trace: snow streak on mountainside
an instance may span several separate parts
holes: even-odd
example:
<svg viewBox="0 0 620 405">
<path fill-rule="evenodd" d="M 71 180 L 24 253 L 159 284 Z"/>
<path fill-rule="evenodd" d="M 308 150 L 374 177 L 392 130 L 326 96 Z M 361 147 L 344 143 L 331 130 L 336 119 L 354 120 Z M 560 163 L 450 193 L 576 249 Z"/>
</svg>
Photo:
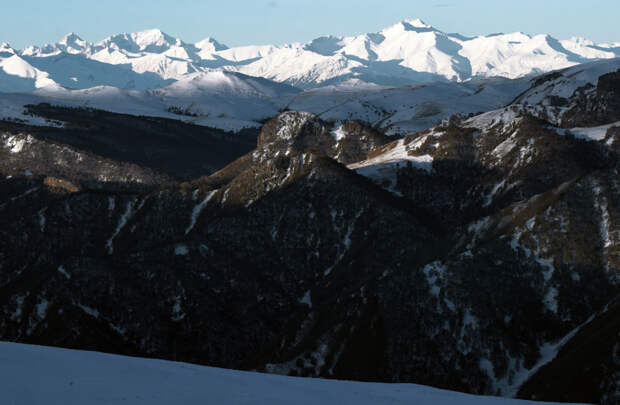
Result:
<svg viewBox="0 0 620 405">
<path fill-rule="evenodd" d="M 267 403 L 275 405 L 286 404 L 392 404 L 447 405 L 476 404 L 489 405 L 534 404 L 534 402 L 492 397 L 476 396 L 411 384 L 384 384 L 296 378 L 236 371 L 178 363 L 35 346 L 0 343 L 0 356 L 4 360 L 0 365 L 0 378 L 5 388 L 1 396 L 6 403 L 59 404 L 115 404 L 121 402 L 155 405 L 176 403 L 191 404 L 230 404 Z"/>
</svg>

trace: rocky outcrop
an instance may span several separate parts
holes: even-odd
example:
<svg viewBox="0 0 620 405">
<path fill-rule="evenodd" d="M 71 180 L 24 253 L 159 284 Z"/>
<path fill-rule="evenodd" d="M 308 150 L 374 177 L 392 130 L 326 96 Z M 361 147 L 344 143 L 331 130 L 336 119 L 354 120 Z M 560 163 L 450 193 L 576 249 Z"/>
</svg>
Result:
<svg viewBox="0 0 620 405">
<path fill-rule="evenodd" d="M 314 114 L 302 112 L 284 112 L 265 124 L 259 136 L 257 154 L 268 153 L 267 157 L 294 152 L 300 152 L 311 150 L 330 157 L 344 164 L 356 162 L 364 159 L 375 149 L 391 141 L 389 137 L 380 133 L 359 121 L 350 121 L 340 124 L 327 123 Z"/>
<path fill-rule="evenodd" d="M 562 119 L 562 125 L 567 128 L 576 127 L 591 127 L 620 121 L 620 70 L 605 74 L 599 77 L 597 87 L 587 86 L 578 90 L 571 105 L 569 110 L 564 113 Z"/>
</svg>

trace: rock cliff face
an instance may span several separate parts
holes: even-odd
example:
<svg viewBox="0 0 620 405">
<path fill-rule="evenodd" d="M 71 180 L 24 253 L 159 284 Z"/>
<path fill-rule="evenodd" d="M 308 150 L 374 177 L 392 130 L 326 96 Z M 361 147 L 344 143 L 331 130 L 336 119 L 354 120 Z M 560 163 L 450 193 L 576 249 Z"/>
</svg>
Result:
<svg viewBox="0 0 620 405">
<path fill-rule="evenodd" d="M 254 149 L 213 174 L 178 184 L 179 174 L 196 170 L 195 160 L 178 158 L 178 172 L 137 159 L 125 160 L 50 138 L 26 128 L 4 129 L 0 187 L 0 331 L 2 339 L 167 358 L 226 367 L 299 375 L 366 380 L 412 382 L 465 391 L 554 400 L 614 402 L 618 397 L 617 302 L 620 278 L 620 194 L 618 190 L 618 129 L 611 126 L 600 140 L 584 139 L 530 114 L 528 105 L 518 104 L 467 119 L 456 117 L 435 128 L 394 141 L 357 121 L 335 126 L 307 113 L 286 112 L 265 123 Z M 606 77 L 596 86 L 608 95 L 618 90 Z M 69 171 L 58 163 L 37 167 L 42 155 L 71 166 Z M 566 101 L 575 108 L 584 105 L 579 92 Z M 596 124 L 610 124 L 611 112 L 600 116 Z M 592 97 L 613 100 L 597 91 Z"/>
<path fill-rule="evenodd" d="M 564 112 L 562 124 L 566 127 L 591 127 L 610 123 L 620 121 L 620 69 L 618 71 L 606 74 L 599 77 L 597 86 L 585 86 L 579 89 L 574 96 L 574 100 L 570 105 L 568 111 Z"/>
</svg>

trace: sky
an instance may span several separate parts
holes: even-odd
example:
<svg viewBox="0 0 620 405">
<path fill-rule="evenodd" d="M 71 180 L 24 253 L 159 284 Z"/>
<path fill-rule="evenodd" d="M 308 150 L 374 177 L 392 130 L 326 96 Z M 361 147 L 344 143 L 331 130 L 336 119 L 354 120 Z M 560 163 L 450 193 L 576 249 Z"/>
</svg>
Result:
<svg viewBox="0 0 620 405">
<path fill-rule="evenodd" d="M 418 18 L 445 32 L 455 32 L 471 36 L 502 32 L 521 31 L 530 34 L 550 34 L 559 39 L 581 36 L 599 42 L 620 42 L 620 0 L 574 0 L 457 0 L 271 0 L 89 0 L 1 0 L 3 17 L 0 26 L 0 42 L 7 42 L 19 50 L 31 44 L 38 45 L 56 42 L 69 32 L 74 32 L 87 41 L 96 42 L 114 34 L 157 28 L 188 43 L 193 43 L 210 36 L 229 46 L 273 44 L 308 41 L 322 35 L 355 35 L 378 31 L 405 19 Z"/>
</svg>

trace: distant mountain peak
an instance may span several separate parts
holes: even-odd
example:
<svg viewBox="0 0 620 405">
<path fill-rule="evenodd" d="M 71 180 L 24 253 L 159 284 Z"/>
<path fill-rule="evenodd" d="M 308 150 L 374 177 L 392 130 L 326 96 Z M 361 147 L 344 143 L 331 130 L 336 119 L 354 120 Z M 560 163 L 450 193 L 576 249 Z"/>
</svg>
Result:
<svg viewBox="0 0 620 405">
<path fill-rule="evenodd" d="M 416 32 L 420 33 L 436 31 L 438 32 L 440 31 L 426 23 L 422 20 L 418 18 L 413 19 L 406 19 L 399 22 L 381 31 L 382 32 Z"/>
<path fill-rule="evenodd" d="M 136 43 L 137 43 L 146 49 L 148 47 L 153 45 L 160 46 L 168 46 L 179 45 L 183 42 L 181 40 L 173 37 L 165 33 L 159 29 L 149 29 L 131 34 L 130 35 L 135 39 Z"/>
<path fill-rule="evenodd" d="M 66 43 L 76 41 L 83 41 L 83 40 L 80 36 L 73 32 L 70 32 L 64 36 L 60 42 L 61 43 Z"/>
<path fill-rule="evenodd" d="M 154 29 L 149 29 L 128 34 L 135 39 L 149 43 L 160 42 L 176 42 L 176 39 L 162 31 L 163 30 L 156 28 L 152 28 Z"/>
<path fill-rule="evenodd" d="M 215 39 L 211 37 L 208 37 L 196 43 L 195 42 L 194 46 L 199 49 L 203 50 L 218 51 L 229 49 L 227 46 L 219 42 Z"/>
<path fill-rule="evenodd" d="M 116 34 L 105 39 L 96 46 L 101 47 L 111 47 L 130 52 L 139 52 L 162 53 L 174 46 L 180 46 L 184 43 L 179 39 L 173 37 L 156 28 L 154 29 L 149 29 L 132 33 Z"/>
<path fill-rule="evenodd" d="M 66 51 L 70 53 L 76 53 L 81 51 L 85 51 L 89 47 L 89 43 L 73 32 L 69 32 L 71 33 L 66 34 L 57 45 L 58 45 Z"/>
<path fill-rule="evenodd" d="M 402 23 L 410 25 L 416 28 L 431 28 L 433 27 L 429 25 L 419 18 L 414 18 L 416 19 L 407 19 L 402 21 Z"/>
<path fill-rule="evenodd" d="M 161 30 L 162 29 L 156 28 L 150 28 L 152 29 L 148 29 L 144 30 L 135 32 L 134 34 L 150 35 L 157 36 L 166 36 L 168 35 Z"/>
</svg>

